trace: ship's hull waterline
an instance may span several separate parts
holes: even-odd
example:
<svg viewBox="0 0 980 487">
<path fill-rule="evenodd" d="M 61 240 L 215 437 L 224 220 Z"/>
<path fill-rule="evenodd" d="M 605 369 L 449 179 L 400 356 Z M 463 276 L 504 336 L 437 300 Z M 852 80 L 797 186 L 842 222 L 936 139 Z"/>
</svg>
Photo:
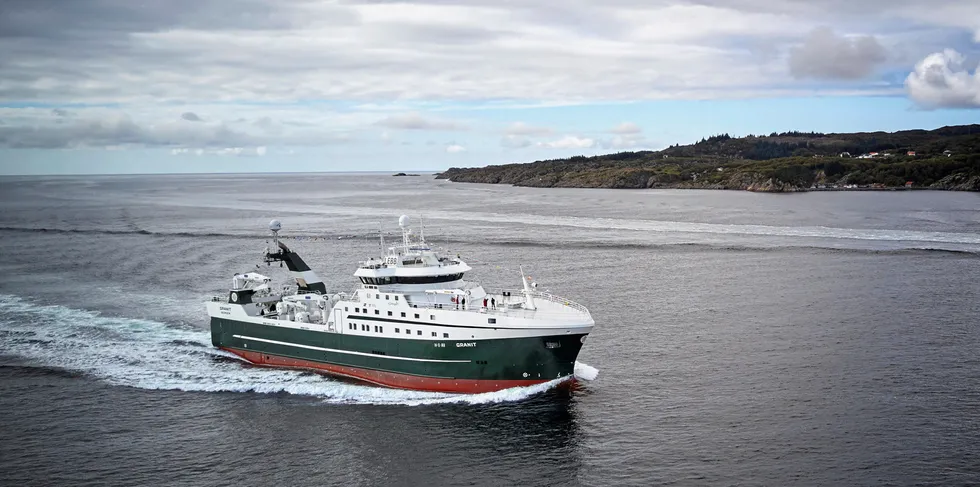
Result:
<svg viewBox="0 0 980 487">
<path fill-rule="evenodd" d="M 212 344 L 216 347 L 237 355 L 254 364 L 266 366 L 311 369 L 394 388 L 453 393 L 480 393 L 538 384 L 573 375 L 575 361 L 587 334 L 583 333 L 529 337 L 472 340 L 467 341 L 395 339 L 326 332 L 275 326 L 223 318 L 211 317 Z"/>
</svg>

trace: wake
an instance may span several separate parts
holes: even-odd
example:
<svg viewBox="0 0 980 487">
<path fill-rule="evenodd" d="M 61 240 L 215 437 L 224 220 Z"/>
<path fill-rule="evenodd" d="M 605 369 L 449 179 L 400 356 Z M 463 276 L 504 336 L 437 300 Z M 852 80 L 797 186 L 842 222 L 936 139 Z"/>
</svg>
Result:
<svg viewBox="0 0 980 487">
<path fill-rule="evenodd" d="M 571 378 L 564 378 L 537 385 L 475 395 L 436 393 L 391 389 L 343 382 L 312 372 L 253 367 L 234 355 L 212 348 L 208 331 L 197 329 L 182 329 L 156 321 L 102 316 L 97 313 L 60 306 L 37 305 L 16 296 L 0 294 L 0 350 L 35 366 L 61 369 L 81 373 L 112 385 L 152 390 L 176 390 L 192 392 L 227 392 L 298 395 L 316 397 L 328 403 L 347 404 L 383 404 L 412 406 L 449 403 L 482 404 L 520 401 L 551 389 Z M 576 379 L 593 380 L 599 371 L 587 365 L 576 363 Z"/>
</svg>

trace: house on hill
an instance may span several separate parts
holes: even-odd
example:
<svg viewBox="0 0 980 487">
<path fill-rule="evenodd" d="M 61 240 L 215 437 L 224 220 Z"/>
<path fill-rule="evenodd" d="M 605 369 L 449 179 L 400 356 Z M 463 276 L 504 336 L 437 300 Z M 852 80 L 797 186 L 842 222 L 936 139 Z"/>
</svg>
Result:
<svg viewBox="0 0 980 487">
<path fill-rule="evenodd" d="M 912 156 L 912 157 L 916 156 L 916 152 L 912 150 L 910 150 L 907 152 L 907 156 Z"/>
</svg>

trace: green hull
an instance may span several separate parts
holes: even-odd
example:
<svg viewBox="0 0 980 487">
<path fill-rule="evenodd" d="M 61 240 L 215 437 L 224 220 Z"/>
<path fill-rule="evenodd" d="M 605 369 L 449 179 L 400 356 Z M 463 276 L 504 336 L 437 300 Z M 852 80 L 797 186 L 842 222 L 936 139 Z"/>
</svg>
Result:
<svg viewBox="0 0 980 487">
<path fill-rule="evenodd" d="M 584 341 L 585 334 L 571 334 L 558 336 L 461 341 L 449 340 L 424 340 L 372 337 L 312 331 L 211 317 L 212 344 L 219 348 L 230 350 L 248 358 L 257 357 L 264 363 L 273 363 L 272 357 L 295 359 L 295 363 L 315 367 L 319 364 L 330 364 L 325 370 L 357 370 L 376 371 L 379 377 L 391 374 L 439 379 L 456 379 L 468 381 L 546 381 L 573 375 L 575 361 Z"/>
</svg>

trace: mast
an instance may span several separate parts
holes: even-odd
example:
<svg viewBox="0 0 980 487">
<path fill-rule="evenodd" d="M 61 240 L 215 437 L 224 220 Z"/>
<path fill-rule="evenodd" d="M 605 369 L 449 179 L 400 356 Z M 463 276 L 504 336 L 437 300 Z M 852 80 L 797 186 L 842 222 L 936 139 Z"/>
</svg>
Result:
<svg viewBox="0 0 980 487">
<path fill-rule="evenodd" d="M 522 278 L 523 287 L 523 291 L 525 298 L 525 303 L 524 308 L 530 310 L 537 310 L 533 300 L 531 287 L 528 280 L 525 276 L 523 269 L 523 266 L 520 266 L 520 270 Z"/>
</svg>

